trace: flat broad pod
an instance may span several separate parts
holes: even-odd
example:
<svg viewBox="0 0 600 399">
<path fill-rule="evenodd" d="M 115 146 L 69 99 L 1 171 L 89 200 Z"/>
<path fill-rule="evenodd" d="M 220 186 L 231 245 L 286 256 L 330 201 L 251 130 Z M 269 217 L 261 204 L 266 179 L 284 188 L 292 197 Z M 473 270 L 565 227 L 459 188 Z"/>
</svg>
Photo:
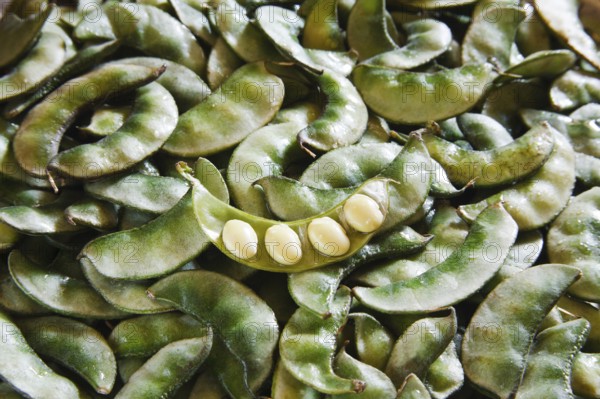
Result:
<svg viewBox="0 0 600 399">
<path fill-rule="evenodd" d="M 284 222 L 256 217 L 224 203 L 212 195 L 201 183 L 191 176 L 189 167 L 184 163 L 179 163 L 178 168 L 184 177 L 194 185 L 192 199 L 198 224 L 213 244 L 217 246 L 224 254 L 238 262 L 254 268 L 278 272 L 298 272 L 323 266 L 346 259 L 361 249 L 371 238 L 383 224 L 388 211 L 388 185 L 390 180 L 386 178 L 373 178 L 358 187 L 350 197 L 329 210 L 313 217 L 291 222 Z M 350 202 L 356 199 L 370 206 L 355 208 Z"/>
</svg>

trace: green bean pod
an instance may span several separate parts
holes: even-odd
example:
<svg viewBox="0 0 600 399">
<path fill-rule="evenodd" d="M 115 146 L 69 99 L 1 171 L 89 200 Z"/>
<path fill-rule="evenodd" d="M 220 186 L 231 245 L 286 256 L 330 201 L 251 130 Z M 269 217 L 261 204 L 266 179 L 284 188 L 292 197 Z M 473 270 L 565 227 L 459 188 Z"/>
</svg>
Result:
<svg viewBox="0 0 600 399">
<path fill-rule="evenodd" d="M 30 92 L 58 71 L 63 64 L 66 58 L 65 45 L 63 40 L 60 36 L 50 32 L 44 32 L 34 47 L 21 62 L 14 67 L 8 74 L 0 77 L 0 101 L 5 101 Z"/>
<path fill-rule="evenodd" d="M 600 99 L 600 74 L 574 70 L 569 70 L 554 81 L 550 90 L 550 99 L 554 108 L 560 111 L 569 110 L 593 102 L 598 102 Z"/>
<path fill-rule="evenodd" d="M 421 380 L 414 374 L 409 374 L 406 378 L 403 383 L 398 392 L 397 399 L 431 399 L 431 396 L 427 389 Z"/>
<path fill-rule="evenodd" d="M 538 334 L 527 359 L 527 363 L 523 377 L 515 395 L 515 399 L 531 399 L 543 397 L 564 398 L 572 398 L 571 383 L 571 376 L 574 359 L 584 343 L 589 332 L 589 323 L 584 319 L 578 319 L 543 330 Z"/>
<path fill-rule="evenodd" d="M 180 117 L 174 131 L 166 142 L 163 148 L 169 154 L 186 157 L 193 157 L 212 154 L 231 147 L 237 144 L 253 131 L 262 126 L 271 120 L 283 102 L 283 82 L 276 76 L 268 72 L 263 63 L 246 64 L 234 72 L 221 87 L 204 101 L 189 110 Z"/>
<path fill-rule="evenodd" d="M 465 112 L 472 108 L 483 96 L 487 91 L 492 81 L 497 75 L 491 64 L 468 64 L 458 68 L 432 73 L 399 71 L 393 68 L 365 65 L 360 65 L 355 68 L 352 74 L 352 80 L 369 108 L 392 123 L 419 124 L 431 121 L 443 120 Z"/>
<path fill-rule="evenodd" d="M 43 306 L 57 313 L 75 317 L 82 317 L 96 319 L 115 319 L 125 317 L 129 314 L 115 308 L 108 303 L 84 280 L 70 277 L 60 273 L 40 267 L 30 260 L 19 250 L 13 250 L 9 256 L 9 270 L 16 284 L 31 298 Z"/>
<path fill-rule="evenodd" d="M 106 65 L 84 75 L 69 81 L 58 88 L 27 114 L 14 138 L 13 145 L 15 156 L 19 164 L 25 171 L 33 176 L 40 177 L 46 177 L 46 168 L 51 159 L 58 154 L 59 146 L 62 136 L 79 112 L 87 105 L 102 100 L 115 93 L 137 87 L 157 78 L 165 70 L 131 66 L 126 68 L 116 65 Z"/>
<path fill-rule="evenodd" d="M 219 37 L 216 41 L 209 55 L 207 66 L 207 83 L 212 90 L 216 90 L 236 69 L 243 65 L 243 60 L 233 51 L 222 37 Z"/>
<path fill-rule="evenodd" d="M 207 17 L 205 14 L 205 10 L 200 7 L 196 7 L 195 2 L 187 2 L 179 0 L 169 0 L 169 3 L 172 7 L 180 21 L 198 38 L 209 45 L 213 46 L 218 39 L 218 36 Z"/>
<path fill-rule="evenodd" d="M 340 377 L 351 378 L 358 380 L 368 381 L 363 392 L 360 393 L 360 396 L 366 399 L 396 399 L 396 389 L 390 379 L 386 374 L 374 367 L 360 361 L 347 354 L 344 347 L 342 350 L 336 356 L 333 364 L 334 370 Z M 356 398 L 356 392 L 343 394 L 334 395 L 336 398 L 343 399 Z"/>
<path fill-rule="evenodd" d="M 562 41 L 575 52 L 596 68 L 600 70 L 600 55 L 598 55 L 598 48 L 595 43 L 593 38 L 587 34 L 579 17 L 579 2 L 575 0 L 560 1 L 552 0 L 547 1 L 533 3 L 538 14 L 549 29 Z"/>
<path fill-rule="evenodd" d="M 274 399 L 321 399 L 324 395 L 294 378 L 286 369 L 282 362 L 280 360 L 276 366 L 273 376 L 273 382 L 271 392 L 271 397 Z"/>
<path fill-rule="evenodd" d="M 301 308 L 294 313 L 282 331 L 283 338 L 279 343 L 279 349 L 282 363 L 289 373 L 303 383 L 321 392 L 333 394 L 352 393 L 359 393 L 363 391 L 366 383 L 360 380 L 343 378 L 334 373 L 332 362 L 336 347 L 336 338 L 347 317 L 351 301 L 350 292 L 347 287 L 340 287 L 332 304 L 332 313 L 329 318 L 324 319 L 308 311 Z M 320 338 L 314 340 L 314 335 Z"/>
<path fill-rule="evenodd" d="M 343 261 L 325 267 L 288 275 L 288 288 L 291 296 L 299 306 L 326 318 L 331 312 L 330 308 L 336 292 L 342 281 L 355 270 L 365 264 L 383 258 L 392 258 L 417 251 L 431 241 L 432 236 L 426 237 L 419 234 L 410 228 L 405 226 L 397 230 L 375 238 L 360 249 L 357 253 Z"/>
<path fill-rule="evenodd" d="M 441 55 L 450 47 L 452 40 L 452 35 L 450 30 L 444 23 L 431 19 L 423 19 L 404 24 L 403 27 L 407 35 L 405 46 L 397 47 L 394 50 L 375 55 L 363 61 L 364 64 L 380 66 L 401 69 L 412 69 L 423 65 Z"/>
<path fill-rule="evenodd" d="M 582 301 L 576 300 L 568 296 L 562 296 L 557 303 L 557 307 L 569 313 L 578 317 L 584 318 L 590 323 L 591 329 L 590 333 L 585 343 L 584 350 L 592 352 L 598 352 L 598 348 L 600 347 L 600 311 L 590 304 Z"/>
<path fill-rule="evenodd" d="M 302 36 L 302 43 L 305 48 L 311 48 L 332 51 L 342 51 L 345 49 L 344 42 L 344 35 L 338 20 L 338 1 L 317 0 L 307 17 Z"/>
<path fill-rule="evenodd" d="M 149 359 L 136 371 L 130 377 L 125 385 L 116 395 L 114 399 L 121 399 L 159 397 L 168 397 L 193 375 L 206 359 L 211 349 L 212 342 L 203 338 L 193 338 L 174 342 L 165 346 Z"/>
<path fill-rule="evenodd" d="M 108 339 L 109 344 L 118 358 L 145 358 L 153 355 L 166 345 L 177 341 L 194 338 L 202 338 L 208 341 L 212 341 L 212 331 L 210 327 L 189 315 L 176 312 L 171 312 L 163 314 L 141 316 L 120 322 L 112 331 Z"/>
<path fill-rule="evenodd" d="M 107 394 L 111 392 L 116 378 L 116 363 L 114 355 L 104 338 L 99 332 L 84 324 L 67 318 L 55 316 L 32 318 L 18 321 L 18 325 L 29 345 L 39 354 L 53 359 L 69 368 L 82 377 L 100 394 Z"/>
<path fill-rule="evenodd" d="M 518 227 L 501 204 L 495 204 L 490 206 L 483 212 L 472 226 L 462 247 L 437 266 L 416 277 L 376 288 L 356 287 L 352 292 L 364 305 L 377 310 L 390 313 L 416 313 L 435 310 L 455 304 L 473 294 L 492 278 L 502 265 L 512 244 L 516 238 Z M 441 287 L 446 287 L 448 293 L 441 297 L 434 294 Z"/>
<path fill-rule="evenodd" d="M 2 349 L 3 360 L 0 364 L 0 376 L 19 392 L 32 398 L 65 399 L 76 399 L 80 398 L 79 392 L 76 386 L 66 378 L 57 374 L 42 361 L 28 344 L 18 327 L 5 315 L 0 311 L 0 318 L 4 331 L 3 338 L 0 342 L 0 349 Z"/>
<path fill-rule="evenodd" d="M 143 280 L 164 275 L 175 270 L 195 257 L 208 247 L 210 241 L 199 228 L 193 214 L 192 193 L 188 193 L 171 209 L 150 222 L 139 227 L 110 234 L 100 237 L 90 242 L 81 250 L 80 258 L 86 258 L 93 264 L 97 271 L 106 277 L 116 279 Z M 217 169 L 208 161 L 201 158 L 196 162 L 196 176 L 221 200 L 228 201 L 229 195 L 224 181 Z"/>
<path fill-rule="evenodd" d="M 434 399 L 443 399 L 448 397 L 460 389 L 464 383 L 464 375 L 463 368 L 459 358 L 454 340 L 448 346 L 444 352 L 432 363 L 427 372 L 423 382 Z"/>
<path fill-rule="evenodd" d="M 502 147 L 484 151 L 472 151 L 462 149 L 456 145 L 431 134 L 425 134 L 423 138 L 432 157 L 441 164 L 452 182 L 456 184 L 465 185 L 475 179 L 475 187 L 488 187 L 509 184 L 520 180 L 533 173 L 544 165 L 554 148 L 554 140 L 551 126 L 547 125 L 538 125 L 516 140 Z"/>
<path fill-rule="evenodd" d="M 7 270 L 0 272 L 0 309 L 5 310 L 13 314 L 20 315 L 35 316 L 47 314 L 49 311 L 24 293 L 16 284 Z"/>
<path fill-rule="evenodd" d="M 544 165 L 532 176 L 484 200 L 474 204 L 463 205 L 459 207 L 459 213 L 466 221 L 471 221 L 489 204 L 502 200 L 507 210 L 516 222 L 522 231 L 531 230 L 542 226 L 553 220 L 556 216 L 567 204 L 575 181 L 575 154 L 567 139 L 559 133 L 553 130 L 555 144 L 552 153 Z"/>
<path fill-rule="evenodd" d="M 139 4 L 132 4 L 112 2 L 105 5 L 104 10 L 114 31 L 116 38 L 122 40 L 123 44 L 137 49 L 151 56 L 163 58 L 179 63 L 189 68 L 197 74 L 202 75 L 205 68 L 205 58 L 204 51 L 190 31 L 176 19 L 167 13 L 155 7 Z"/>
<path fill-rule="evenodd" d="M 600 359 L 598 354 L 579 353 L 574 357 L 571 378 L 571 384 L 574 394 L 584 397 L 596 398 L 600 396 Z"/>
<path fill-rule="evenodd" d="M 176 178 L 159 176 L 151 176 L 140 173 L 134 173 L 124 176 L 120 176 L 110 177 L 85 184 L 84 188 L 87 193 L 103 200 L 109 201 L 119 205 L 130 207 L 141 211 L 159 214 L 166 212 L 178 203 L 189 189 L 189 187 L 186 182 Z"/>
<path fill-rule="evenodd" d="M 458 126 L 471 145 L 476 149 L 482 151 L 493 149 L 507 145 L 513 142 L 513 138 L 503 125 L 492 118 L 481 114 L 465 113 L 455 118 Z"/>
<path fill-rule="evenodd" d="M 94 110 L 94 113 L 91 118 L 90 122 L 87 126 L 79 127 L 77 128 L 86 134 L 96 137 L 102 138 L 111 134 L 118 130 L 123 124 L 127 118 L 131 113 L 132 106 L 121 106 L 117 107 L 107 106 L 104 105 Z"/>
<path fill-rule="evenodd" d="M 301 147 L 315 158 L 313 151 L 326 152 L 332 149 L 349 145 L 359 140 L 367 126 L 368 114 L 367 109 L 358 92 L 349 80 L 338 74 L 326 70 L 320 74 L 313 77 L 322 94 L 326 97 L 327 104 L 319 117 L 298 133 L 298 141 Z"/>
<path fill-rule="evenodd" d="M 202 271 L 184 271 L 166 277 L 149 288 L 149 295 L 174 306 L 180 310 L 210 325 L 214 332 L 213 349 L 207 362 L 212 371 L 216 373 L 224 388 L 234 397 L 253 397 L 251 392 L 255 390 L 264 382 L 271 370 L 273 353 L 279 336 L 278 326 L 273 312 L 266 303 L 248 288 L 234 280 L 217 273 Z"/>
<path fill-rule="evenodd" d="M 583 273 L 583 277 L 571 286 L 568 293 L 577 297 L 593 301 L 600 300 L 600 270 L 597 265 L 600 254 L 598 250 L 598 236 L 595 227 L 598 223 L 597 215 L 600 204 L 600 187 L 595 187 L 571 199 L 568 205 L 554 221 L 548 233 L 547 240 L 548 255 L 550 262 L 567 264 L 579 268 Z"/>
<path fill-rule="evenodd" d="M 312 218 L 289 222 L 282 222 L 256 217 L 224 203 L 215 197 L 200 183 L 193 178 L 182 165 L 182 171 L 194 186 L 192 194 L 197 222 L 206 236 L 226 255 L 236 261 L 254 268 L 279 272 L 295 272 L 312 269 L 345 259 L 351 256 L 367 243 L 381 225 L 388 211 L 388 179 L 381 178 L 371 179 L 357 189 L 354 195 L 359 194 L 367 198 L 375 207 L 374 212 L 380 214 L 382 218 L 377 227 L 369 232 L 364 233 L 349 225 L 348 216 L 343 209 L 346 201 L 327 211 Z M 233 241 L 224 238 L 227 223 L 243 224 L 249 235 L 242 237 L 233 236 Z M 310 231 L 313 221 L 317 227 L 322 222 L 326 229 L 331 229 L 333 236 L 312 236 Z M 274 234 L 267 244 L 265 240 L 268 229 L 273 227 L 286 229 L 287 237 Z M 281 258 L 278 262 L 272 254 L 280 250 L 276 247 L 281 247 Z"/>
<path fill-rule="evenodd" d="M 504 71 L 508 75 L 517 76 L 521 78 L 532 78 L 536 77 L 549 78 L 553 78 L 564 73 L 572 67 L 576 61 L 576 57 L 570 50 L 548 50 L 534 53 L 530 55 L 517 64 L 512 66 Z"/>
<path fill-rule="evenodd" d="M 501 398 L 513 397 L 525 371 L 527 358 L 531 350 L 535 335 L 541 322 L 559 298 L 575 280 L 581 276 L 580 270 L 564 265 L 547 264 L 528 269 L 504 281 L 493 290 L 480 305 L 467 327 L 462 346 L 462 361 L 469 380 L 485 391 Z M 503 333 L 499 334 L 497 328 L 502 329 Z M 489 330 L 490 326 L 494 326 L 494 330 Z M 533 302 L 536 306 L 532 307 Z"/>
<path fill-rule="evenodd" d="M 51 4 L 39 13 L 30 15 L 23 19 L 19 15 L 9 12 L 0 19 L 0 35 L 6 39 L 6 44 L 0 51 L 0 68 L 3 68 L 17 61 L 31 46 L 38 36 L 48 18 L 57 7 Z"/>
</svg>

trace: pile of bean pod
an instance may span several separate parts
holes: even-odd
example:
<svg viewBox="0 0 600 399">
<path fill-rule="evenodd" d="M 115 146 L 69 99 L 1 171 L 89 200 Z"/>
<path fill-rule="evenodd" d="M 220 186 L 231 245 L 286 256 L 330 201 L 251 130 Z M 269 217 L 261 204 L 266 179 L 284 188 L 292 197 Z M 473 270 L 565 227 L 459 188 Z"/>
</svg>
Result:
<svg viewBox="0 0 600 399">
<path fill-rule="evenodd" d="M 44 0 L 11 0 L 0 5 L 0 397 L 47 399 L 97 398 L 286 399 L 600 398 L 600 2 L 587 0 L 167 0 L 48 2 Z"/>
</svg>

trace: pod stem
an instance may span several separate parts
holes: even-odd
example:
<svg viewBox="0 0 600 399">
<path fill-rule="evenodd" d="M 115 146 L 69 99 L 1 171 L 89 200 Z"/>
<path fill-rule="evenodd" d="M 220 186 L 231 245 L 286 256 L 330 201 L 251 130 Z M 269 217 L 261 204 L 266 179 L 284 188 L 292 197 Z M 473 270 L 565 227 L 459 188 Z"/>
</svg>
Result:
<svg viewBox="0 0 600 399">
<path fill-rule="evenodd" d="M 180 161 L 176 163 L 176 169 L 179 174 L 190 183 L 193 185 L 197 185 L 199 182 L 194 176 L 194 170 L 184 161 Z"/>
</svg>

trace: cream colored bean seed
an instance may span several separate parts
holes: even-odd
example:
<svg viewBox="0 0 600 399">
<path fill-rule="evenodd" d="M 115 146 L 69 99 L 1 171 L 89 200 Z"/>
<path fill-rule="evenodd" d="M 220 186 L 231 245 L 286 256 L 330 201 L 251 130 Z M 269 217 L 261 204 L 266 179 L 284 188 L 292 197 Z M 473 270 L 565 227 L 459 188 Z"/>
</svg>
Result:
<svg viewBox="0 0 600 399">
<path fill-rule="evenodd" d="M 295 231 L 288 226 L 283 224 L 279 224 L 268 228 L 265 234 L 265 243 L 267 251 L 271 257 L 277 262 L 283 265 L 293 265 L 300 261 L 302 257 L 302 251 L 300 239 Z"/>
<path fill-rule="evenodd" d="M 343 209 L 346 220 L 351 227 L 358 231 L 365 233 L 373 232 L 381 226 L 384 220 L 384 216 L 379 207 L 378 203 L 368 196 L 361 194 L 355 194 L 348 199 L 344 205 Z"/>
<path fill-rule="evenodd" d="M 222 233 L 222 240 L 227 250 L 237 257 L 244 260 L 249 259 L 256 255 L 258 246 L 258 238 L 256 233 L 250 224 L 240 220 L 233 219 L 225 223 Z"/>
<path fill-rule="evenodd" d="M 308 226 L 308 236 L 311 243 L 316 250 L 324 255 L 333 256 L 340 256 L 345 254 L 350 249 L 350 241 L 345 231 L 341 225 L 334 220 L 328 217 L 314 219 Z"/>
</svg>

